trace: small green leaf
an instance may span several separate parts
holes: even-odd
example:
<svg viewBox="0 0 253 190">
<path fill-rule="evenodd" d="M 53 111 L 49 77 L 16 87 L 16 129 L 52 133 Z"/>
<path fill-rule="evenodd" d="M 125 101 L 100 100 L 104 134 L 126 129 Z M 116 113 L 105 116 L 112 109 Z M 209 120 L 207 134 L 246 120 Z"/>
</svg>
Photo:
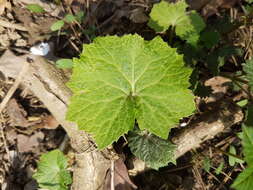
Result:
<svg viewBox="0 0 253 190">
<path fill-rule="evenodd" d="M 72 23 L 76 20 L 75 16 L 72 15 L 72 14 L 68 14 L 64 17 L 64 21 L 68 23 Z"/>
<path fill-rule="evenodd" d="M 77 21 L 80 23 L 82 23 L 83 19 L 84 19 L 85 15 L 84 11 L 79 11 L 75 16 Z"/>
<path fill-rule="evenodd" d="M 237 101 L 237 105 L 242 106 L 240 107 L 245 107 L 243 106 L 247 105 L 248 101 L 249 100 L 246 99 L 242 100 L 238 102 Z"/>
<path fill-rule="evenodd" d="M 218 75 L 219 73 L 220 67 L 222 67 L 227 59 L 233 55 L 241 55 L 242 53 L 241 49 L 239 48 L 228 46 L 224 46 L 218 49 L 217 49 L 207 56 L 207 65 L 210 70 L 211 70 L 214 75 Z"/>
<path fill-rule="evenodd" d="M 243 171 L 243 172 L 239 174 L 239 175 L 235 180 L 231 187 L 236 189 L 237 190 L 251 190 L 253 186 L 253 168 L 252 166 L 247 168 Z"/>
<path fill-rule="evenodd" d="M 37 13 L 42 13 L 46 11 L 43 9 L 44 8 L 37 4 L 29 4 L 25 7 L 32 12 Z"/>
<path fill-rule="evenodd" d="M 186 16 L 185 12 L 187 7 L 187 5 L 184 1 L 180 1 L 177 3 L 169 3 L 165 1 L 161 1 L 160 3 L 154 4 L 154 5 L 149 16 L 150 16 L 150 19 L 148 23 L 148 26 L 155 30 L 157 32 L 164 32 L 171 26 L 175 26 L 183 20 Z"/>
<path fill-rule="evenodd" d="M 161 167 L 165 166 L 170 162 L 175 163 L 176 162 L 174 156 L 174 150 L 176 146 L 167 140 L 162 139 L 154 135 L 149 133 L 146 131 L 142 131 L 135 129 L 133 131 L 129 131 L 128 141 L 131 152 L 140 159 L 144 161 L 148 166 L 155 169 L 159 169 Z"/>
<path fill-rule="evenodd" d="M 248 127 L 244 125 L 243 126 L 243 136 L 242 140 L 243 152 L 245 157 L 244 159 L 247 163 L 248 165 L 253 167 L 253 129 L 252 127 Z"/>
<path fill-rule="evenodd" d="M 211 162 L 210 158 L 206 157 L 205 157 L 203 161 L 203 167 L 206 172 L 209 172 L 211 167 Z"/>
<path fill-rule="evenodd" d="M 194 110 L 194 97 L 188 88 L 190 84 L 188 80 L 191 73 L 191 69 L 184 66 L 183 57 L 177 53 L 176 49 L 170 48 L 159 36 L 150 41 L 146 41 L 138 35 L 126 35 L 122 37 L 113 36 L 97 37 L 92 44 L 85 44 L 80 59 L 74 59 L 73 73 L 70 81 L 67 85 L 72 89 L 73 93 L 67 114 L 67 119 L 78 123 L 79 128 L 93 135 L 97 144 L 100 149 L 106 147 L 133 128 L 136 119 L 141 130 L 145 129 L 162 138 L 166 139 L 171 128 L 175 126 L 180 118 L 191 114 Z"/>
<path fill-rule="evenodd" d="M 59 20 L 55 22 L 55 24 L 54 22 L 50 28 L 52 31 L 57 31 L 61 29 L 64 25 L 64 21 L 63 20 Z"/>
<path fill-rule="evenodd" d="M 175 3 L 167 3 L 166 1 L 162 1 L 159 3 L 154 5 L 151 11 L 150 15 L 150 19 L 148 23 L 148 26 L 152 28 L 157 32 L 165 32 L 170 26 L 175 27 L 175 31 L 178 36 L 184 40 L 185 40 L 190 44 L 194 46 L 196 46 L 197 43 L 199 39 L 199 33 L 205 28 L 205 24 L 202 18 L 195 11 L 187 12 L 186 13 L 186 9 L 188 6 L 184 0 L 182 0 Z"/>
<path fill-rule="evenodd" d="M 249 104 L 247 107 L 245 117 L 246 118 L 244 124 L 248 127 L 253 127 L 253 104 Z"/>
<path fill-rule="evenodd" d="M 253 10 L 253 9 L 252 5 L 246 4 L 248 5 L 243 6 L 245 5 L 242 5 L 242 9 L 245 15 L 249 15 Z M 252 1 L 253 3 L 253 0 L 251 0 Z"/>
<path fill-rule="evenodd" d="M 218 44 L 218 43 L 220 39 L 220 35 L 217 31 L 209 30 L 205 30 L 201 35 L 200 39 L 204 44 L 206 48 L 211 48 L 217 44 Z"/>
<path fill-rule="evenodd" d="M 248 3 L 253 3 L 253 0 L 244 0 Z"/>
<path fill-rule="evenodd" d="M 232 166 L 233 166 L 237 163 L 244 163 L 244 161 L 233 156 L 228 156 L 229 160 L 229 165 Z M 230 153 L 234 155 L 236 155 L 236 150 L 234 146 L 230 145 L 229 152 Z"/>
<path fill-rule="evenodd" d="M 246 61 L 245 65 L 244 63 L 243 66 L 243 70 L 246 74 L 246 78 L 249 82 L 249 87 L 250 85 L 251 90 L 253 90 L 253 59 Z"/>
<path fill-rule="evenodd" d="M 243 138 L 243 132 L 240 132 L 236 133 L 237 137 L 241 139 Z"/>
<path fill-rule="evenodd" d="M 68 170 L 67 172 L 67 164 L 68 166 L 67 160 L 61 151 L 57 150 L 52 151 L 42 155 L 38 164 L 38 169 L 36 173 L 32 176 L 37 180 L 40 188 L 51 190 L 69 190 L 68 185 L 72 183 L 71 175 L 70 174 Z"/>
<path fill-rule="evenodd" d="M 234 166 L 236 162 L 235 159 L 237 159 L 232 156 L 229 156 L 229 164 L 230 166 Z M 229 149 L 229 153 L 236 155 L 236 151 L 235 147 L 231 145 Z"/>
<path fill-rule="evenodd" d="M 216 175 L 219 175 L 221 173 L 224 166 L 224 163 L 223 162 L 219 164 L 221 165 L 218 166 L 218 169 L 217 167 L 215 171 Z"/>
<path fill-rule="evenodd" d="M 70 68 L 74 67 L 73 66 L 73 64 L 72 59 L 60 59 L 56 61 L 56 66 L 59 68 L 65 69 Z"/>
</svg>

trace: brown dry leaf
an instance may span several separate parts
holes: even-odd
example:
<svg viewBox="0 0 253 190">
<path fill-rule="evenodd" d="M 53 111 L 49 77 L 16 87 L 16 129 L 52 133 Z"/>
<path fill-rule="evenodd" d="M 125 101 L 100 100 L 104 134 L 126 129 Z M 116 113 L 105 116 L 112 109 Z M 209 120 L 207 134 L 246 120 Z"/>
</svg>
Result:
<svg viewBox="0 0 253 190">
<path fill-rule="evenodd" d="M 29 36 L 29 44 L 34 44 L 35 42 L 44 40 L 50 36 L 46 35 L 52 32 L 50 28 L 52 24 L 56 22 L 57 20 L 56 18 L 48 17 L 39 17 L 35 19 L 33 19 L 32 13 L 26 9 L 18 7 L 14 7 L 13 10 L 15 14 L 17 19 L 24 24 L 25 28 L 28 30 Z"/>
<path fill-rule="evenodd" d="M 73 1 L 74 0 L 65 0 L 66 5 L 71 5 Z"/>
<path fill-rule="evenodd" d="M 190 8 L 198 11 L 199 10 L 209 3 L 210 0 L 186 0 L 186 1 Z"/>
<path fill-rule="evenodd" d="M 212 90 L 212 94 L 207 99 L 207 103 L 210 102 L 214 102 L 219 100 L 224 97 L 227 92 L 229 88 L 229 84 L 231 81 L 230 79 L 219 76 L 217 76 L 205 81 L 205 86 L 210 86 Z"/>
<path fill-rule="evenodd" d="M 133 10 L 132 10 L 129 17 L 130 19 L 131 20 L 135 23 L 143 23 L 147 22 L 149 18 L 145 13 L 145 12 L 144 8 L 137 8 Z"/>
<path fill-rule="evenodd" d="M 10 8 L 10 4 L 6 1 L 8 0 L 0 0 L 0 14 L 1 16 L 4 12 L 5 8 Z"/>
<path fill-rule="evenodd" d="M 8 103 L 6 107 L 7 114 L 9 115 L 10 120 L 10 124 L 13 126 L 19 126 L 26 127 L 30 126 L 29 122 L 26 118 L 27 114 L 25 110 L 18 104 L 16 100 L 12 98 Z"/>
<path fill-rule="evenodd" d="M 35 0 L 12 0 L 14 5 L 16 6 L 20 6 L 20 4 L 26 5 L 29 4 L 36 4 L 42 7 L 43 7 L 43 9 L 51 15 L 55 17 L 59 16 L 60 12 L 64 11 L 63 10 L 62 6 L 57 6 L 54 2 L 54 1 Z"/>
<path fill-rule="evenodd" d="M 201 12 L 204 17 L 207 18 L 213 15 L 218 13 L 218 9 L 220 8 L 224 8 L 228 9 L 233 7 L 236 3 L 240 2 L 240 0 L 212 0 L 210 1 L 203 7 L 202 12 Z M 197 1 L 199 0 L 194 0 Z"/>
<path fill-rule="evenodd" d="M 139 173 L 144 172 L 147 167 L 146 166 L 145 162 L 135 157 L 133 157 L 127 160 L 127 162 L 128 172 L 130 176 L 135 176 Z"/>
<path fill-rule="evenodd" d="M 117 190 L 130 190 L 137 189 L 136 185 L 130 180 L 128 173 L 128 171 L 122 159 L 119 159 L 115 161 L 114 166 L 114 189 Z M 109 170 L 106 176 L 105 184 L 104 188 L 105 186 L 104 190 L 111 190 L 111 183 L 110 185 L 111 179 L 111 171 Z"/>
<path fill-rule="evenodd" d="M 8 130 L 6 132 L 6 138 L 7 140 L 9 145 L 13 145 L 16 144 L 15 141 L 17 138 L 17 131 L 16 130 L 12 128 L 8 128 Z"/>
<path fill-rule="evenodd" d="M 55 129 L 59 126 L 59 122 L 51 115 L 48 115 L 42 118 L 42 120 L 41 125 L 40 123 L 41 127 L 39 128 L 51 129 Z"/>
<path fill-rule="evenodd" d="M 25 57 L 21 56 L 17 56 L 9 50 L 6 50 L 2 56 L 0 58 L 0 70 L 4 71 L 8 73 L 8 77 L 15 78 L 17 77 L 19 73 L 22 68 L 23 64 L 22 63 L 26 62 L 26 61 Z M 17 64 L 17 63 L 21 63 L 22 64 Z"/>
<path fill-rule="evenodd" d="M 33 135 L 29 137 L 29 136 L 21 134 L 17 135 L 17 145 L 19 152 L 32 152 L 37 149 L 38 149 L 38 147 L 40 143 L 44 138 L 44 136 L 45 136 L 43 132 L 38 132 Z"/>
</svg>

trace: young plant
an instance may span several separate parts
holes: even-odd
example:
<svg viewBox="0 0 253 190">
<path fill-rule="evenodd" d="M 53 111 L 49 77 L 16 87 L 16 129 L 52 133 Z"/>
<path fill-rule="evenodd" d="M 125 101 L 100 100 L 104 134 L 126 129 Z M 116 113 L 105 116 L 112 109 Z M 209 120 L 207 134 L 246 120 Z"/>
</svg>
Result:
<svg viewBox="0 0 253 190">
<path fill-rule="evenodd" d="M 72 24 L 76 23 L 76 24 L 80 25 L 80 24 L 82 21 L 84 17 L 84 12 L 80 11 L 82 12 L 80 12 L 75 15 L 70 14 L 66 14 L 64 18 L 61 20 L 59 20 L 52 24 L 51 29 L 53 31 L 57 31 L 61 29 L 65 24 L 70 24 L 68 25 Z"/>
<path fill-rule="evenodd" d="M 161 2 L 154 5 L 151 11 L 150 15 L 150 19 L 148 23 L 149 26 L 157 32 L 164 32 L 168 30 L 170 27 L 170 37 L 171 39 L 175 30 L 176 35 L 178 36 L 182 39 L 188 41 L 186 42 L 192 45 L 192 46 L 196 47 L 199 40 L 200 35 L 199 35 L 201 31 L 205 28 L 205 24 L 203 20 L 198 14 L 197 12 L 193 11 L 186 11 L 187 5 L 184 0 L 182 0 L 175 3 L 169 3 L 165 1 L 161 1 Z"/>
<path fill-rule="evenodd" d="M 36 173 L 33 176 L 37 181 L 40 188 L 51 190 L 69 190 L 68 185 L 72 184 L 72 179 L 70 173 L 67 169 L 68 164 L 67 160 L 61 151 L 57 150 L 54 150 L 42 155 L 38 164 L 38 169 Z"/>
<path fill-rule="evenodd" d="M 122 37 L 113 36 L 101 37 L 96 38 L 93 43 L 83 46 L 83 51 L 79 59 L 74 59 L 73 73 L 70 81 L 67 85 L 72 89 L 73 93 L 67 114 L 67 119 L 76 122 L 80 129 L 92 134 L 99 148 L 102 149 L 106 147 L 123 135 L 134 128 L 136 122 L 141 130 L 146 130 L 164 139 L 168 139 L 168 134 L 171 128 L 175 127 L 180 118 L 191 114 L 194 110 L 194 105 L 193 96 L 188 88 L 189 84 L 188 80 L 191 73 L 191 69 L 184 66 L 182 55 L 177 54 L 176 49 L 170 48 L 159 36 L 150 41 L 146 41 L 138 35 L 126 35 Z M 167 157 L 168 161 L 173 159 Z"/>
</svg>

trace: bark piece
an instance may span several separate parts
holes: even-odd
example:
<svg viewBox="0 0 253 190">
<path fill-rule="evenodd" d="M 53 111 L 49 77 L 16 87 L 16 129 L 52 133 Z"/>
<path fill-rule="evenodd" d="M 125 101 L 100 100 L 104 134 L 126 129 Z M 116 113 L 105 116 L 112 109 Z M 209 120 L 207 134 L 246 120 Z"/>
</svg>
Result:
<svg viewBox="0 0 253 190">
<path fill-rule="evenodd" d="M 216 108 L 201 115 L 195 120 L 192 121 L 186 128 L 182 130 L 171 139 L 177 146 L 175 153 L 175 157 L 177 158 L 181 156 L 187 152 L 192 149 L 197 148 L 205 141 L 211 139 L 226 128 L 230 127 L 242 121 L 244 116 L 244 115 L 240 107 L 235 104 L 231 101 L 227 100 L 223 100 L 216 103 Z"/>
</svg>

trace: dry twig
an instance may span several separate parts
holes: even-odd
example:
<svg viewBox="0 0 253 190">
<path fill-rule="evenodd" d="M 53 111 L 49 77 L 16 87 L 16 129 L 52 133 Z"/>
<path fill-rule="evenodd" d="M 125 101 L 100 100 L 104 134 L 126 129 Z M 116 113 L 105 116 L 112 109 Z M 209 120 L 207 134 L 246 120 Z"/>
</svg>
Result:
<svg viewBox="0 0 253 190">
<path fill-rule="evenodd" d="M 22 81 L 22 79 L 27 72 L 29 67 L 29 64 L 25 62 L 24 61 L 22 69 L 16 79 L 13 85 L 7 93 L 5 97 L 1 103 L 0 106 L 0 112 L 2 112 L 5 107 L 14 93 L 15 92 Z"/>
</svg>

